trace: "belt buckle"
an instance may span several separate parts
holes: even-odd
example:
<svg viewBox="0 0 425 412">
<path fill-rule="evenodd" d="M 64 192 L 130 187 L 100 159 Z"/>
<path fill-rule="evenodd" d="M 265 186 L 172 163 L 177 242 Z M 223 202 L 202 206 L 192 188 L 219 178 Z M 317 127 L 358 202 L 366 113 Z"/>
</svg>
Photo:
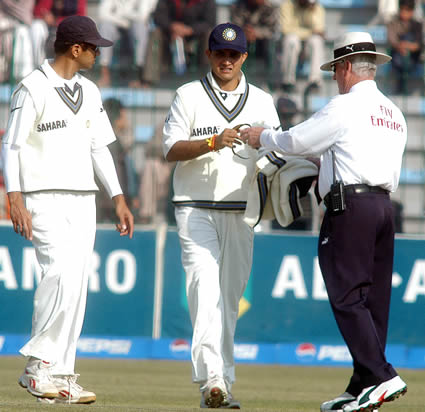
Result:
<svg viewBox="0 0 425 412">
<path fill-rule="evenodd" d="M 240 129 L 245 126 L 248 127 L 252 127 L 250 124 L 246 123 L 242 123 L 233 127 L 233 131 L 234 129 L 238 133 Z M 249 157 L 245 157 L 240 155 L 239 153 L 235 151 L 235 146 L 232 146 L 232 151 L 234 155 L 242 159 L 247 160 L 249 159 Z M 236 140 L 242 144 L 240 145 L 245 145 L 245 143 L 241 140 L 237 138 L 234 140 Z"/>
</svg>

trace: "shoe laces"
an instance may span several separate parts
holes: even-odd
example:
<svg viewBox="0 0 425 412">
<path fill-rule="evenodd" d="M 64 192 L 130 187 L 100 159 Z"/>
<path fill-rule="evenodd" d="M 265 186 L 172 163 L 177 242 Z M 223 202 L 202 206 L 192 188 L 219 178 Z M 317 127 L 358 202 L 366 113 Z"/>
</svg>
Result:
<svg viewBox="0 0 425 412">
<path fill-rule="evenodd" d="M 79 395 L 83 389 L 76 381 L 80 375 L 79 374 L 76 374 L 72 375 L 60 375 L 56 378 L 66 381 L 66 382 L 68 386 L 68 403 L 71 403 L 72 397 L 72 392 L 76 391 Z"/>
</svg>

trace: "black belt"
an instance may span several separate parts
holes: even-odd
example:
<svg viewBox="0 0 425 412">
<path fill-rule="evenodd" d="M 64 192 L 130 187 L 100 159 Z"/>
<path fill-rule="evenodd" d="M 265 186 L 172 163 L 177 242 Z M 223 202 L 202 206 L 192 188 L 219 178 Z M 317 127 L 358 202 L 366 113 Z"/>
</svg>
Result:
<svg viewBox="0 0 425 412">
<path fill-rule="evenodd" d="M 389 191 L 378 186 L 370 186 L 366 184 L 351 184 L 353 185 L 348 185 L 344 186 L 344 193 L 347 194 L 373 193 L 387 194 L 390 192 Z M 327 207 L 329 206 L 329 193 L 324 197 L 324 202 Z"/>
</svg>

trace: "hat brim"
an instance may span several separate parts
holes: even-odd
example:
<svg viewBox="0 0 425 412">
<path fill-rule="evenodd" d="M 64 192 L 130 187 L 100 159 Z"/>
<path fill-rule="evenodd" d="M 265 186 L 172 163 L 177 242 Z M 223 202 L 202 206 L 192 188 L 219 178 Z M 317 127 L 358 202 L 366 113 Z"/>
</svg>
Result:
<svg viewBox="0 0 425 412">
<path fill-rule="evenodd" d="M 212 51 L 219 50 L 227 50 L 225 49 L 233 50 L 237 51 L 243 54 L 246 53 L 247 53 L 247 49 L 242 47 L 236 46 L 238 45 L 228 44 L 227 46 L 227 44 L 224 46 L 220 45 L 214 46 L 210 46 L 210 50 Z"/>
<path fill-rule="evenodd" d="M 370 51 L 358 51 L 360 52 L 355 52 L 347 54 L 331 61 L 324 64 L 319 67 L 323 71 L 333 71 L 332 67 L 335 63 L 348 57 L 349 56 L 360 54 L 368 54 L 375 55 L 376 57 L 376 64 L 379 65 L 384 64 L 388 62 L 392 59 L 391 56 L 381 53 Z"/>
<path fill-rule="evenodd" d="M 91 39 L 86 39 L 85 42 L 96 46 L 103 47 L 109 47 L 113 45 L 114 44 L 112 41 L 99 37 L 101 38 Z"/>
</svg>

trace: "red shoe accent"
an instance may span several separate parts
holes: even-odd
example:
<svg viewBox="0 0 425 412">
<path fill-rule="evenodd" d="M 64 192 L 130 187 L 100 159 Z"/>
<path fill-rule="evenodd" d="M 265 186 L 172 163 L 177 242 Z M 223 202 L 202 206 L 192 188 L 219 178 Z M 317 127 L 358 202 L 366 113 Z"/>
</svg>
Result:
<svg viewBox="0 0 425 412">
<path fill-rule="evenodd" d="M 378 402 L 383 403 L 384 401 L 385 396 L 387 392 L 386 390 L 380 397 L 378 400 Z"/>
<path fill-rule="evenodd" d="M 211 397 L 215 397 L 214 398 L 221 396 L 221 390 L 218 388 L 212 388 L 210 392 Z"/>
</svg>

